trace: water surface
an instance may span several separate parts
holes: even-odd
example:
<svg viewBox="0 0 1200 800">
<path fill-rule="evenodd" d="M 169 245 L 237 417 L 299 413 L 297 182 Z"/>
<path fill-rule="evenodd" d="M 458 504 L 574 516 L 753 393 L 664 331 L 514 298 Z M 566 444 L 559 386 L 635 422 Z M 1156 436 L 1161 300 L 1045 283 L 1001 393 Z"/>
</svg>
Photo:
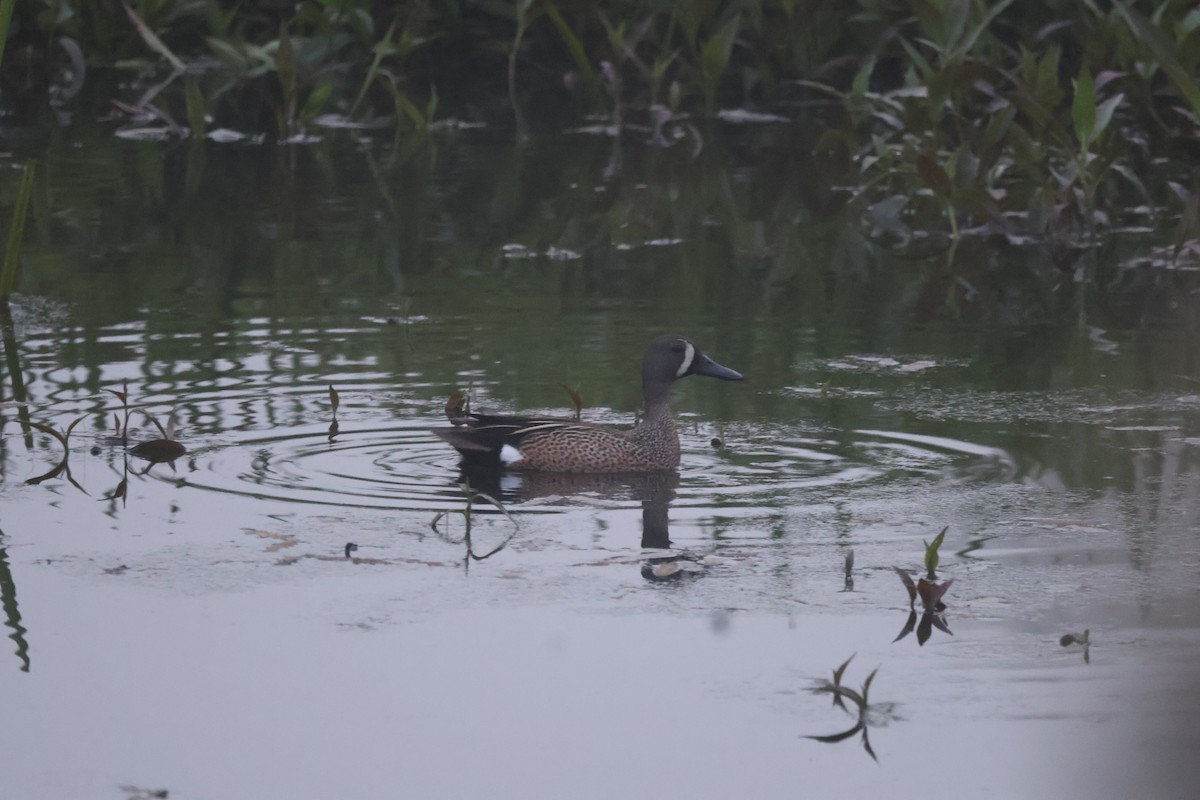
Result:
<svg viewBox="0 0 1200 800">
<path fill-rule="evenodd" d="M 1200 370 L 1195 362 L 1196 296 L 1185 275 L 1145 292 L 1102 292 L 1067 281 L 1045 293 L 1044 252 L 968 240 L 957 257 L 1031 275 L 965 306 L 925 309 L 941 256 L 916 261 L 878 246 L 856 263 L 845 238 L 862 225 L 787 187 L 806 173 L 802 146 L 789 166 L 750 156 L 753 133 L 719 138 L 699 157 L 626 143 L 615 171 L 612 141 L 575 134 L 520 147 L 487 132 L 441 137 L 398 166 L 380 144 L 347 141 L 296 149 L 97 141 L 48 153 L 28 238 L 0 406 L 0 571 L 8 640 L 0 665 L 0 768 L 15 797 L 126 797 L 165 787 L 173 797 L 754 796 L 918 796 L 936 785 L 969 796 L 1179 796 L 1194 778 L 1196 658 L 1200 643 Z M 508 476 L 487 487 L 511 517 L 477 500 L 467 543 L 456 454 L 429 433 L 455 390 L 479 405 L 570 414 L 566 384 L 582 396 L 585 420 L 629 425 L 639 409 L 638 362 L 648 340 L 669 330 L 684 333 L 749 379 L 742 385 L 688 378 L 675 391 L 684 458 L 678 474 L 651 480 Z M 950 580 L 944 631 L 902 637 L 910 602 L 893 566 L 921 572 L 924 544 L 947 527 L 938 576 Z M 853 654 L 844 681 L 858 689 L 874 669 L 873 761 L 856 735 L 837 743 L 816 742 L 855 723 L 810 688 Z M 133 442 L 159 435 L 141 409 L 176 420 L 186 456 L 152 465 L 109 442 L 128 387 Z M 60 460 L 63 446 L 24 419 L 72 430 L 68 474 L 29 484 Z M 1152 244 L 1144 231 L 1119 240 L 1107 258 Z M 1060 646 L 1060 637 L 1087 629 L 1092 646 Z"/>
</svg>

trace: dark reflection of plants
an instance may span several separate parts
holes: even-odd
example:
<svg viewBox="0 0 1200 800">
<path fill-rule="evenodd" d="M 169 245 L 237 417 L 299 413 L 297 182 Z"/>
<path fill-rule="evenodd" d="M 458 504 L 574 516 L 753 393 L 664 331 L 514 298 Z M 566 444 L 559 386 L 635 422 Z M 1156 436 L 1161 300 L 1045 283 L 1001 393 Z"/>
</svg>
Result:
<svg viewBox="0 0 1200 800">
<path fill-rule="evenodd" d="M 35 422 L 29 422 L 32 427 L 55 438 L 61 445 L 63 449 L 62 457 L 50 470 L 42 474 L 26 480 L 26 485 L 38 485 L 48 480 L 62 476 L 75 487 L 86 494 L 86 490 L 72 477 L 69 465 L 70 450 L 69 439 L 71 432 L 85 417 L 79 417 L 72 421 L 64 431 L 60 431 L 47 424 Z"/>
<path fill-rule="evenodd" d="M 860 733 L 863 747 L 874 760 L 879 761 L 869 741 L 869 729 L 873 727 L 883 727 L 898 718 L 895 713 L 896 704 L 892 702 L 869 703 L 869 690 L 879 668 L 874 669 L 867 677 L 858 691 L 842 684 L 843 674 L 854 656 L 853 655 L 833 671 L 833 680 L 820 680 L 812 690 L 815 694 L 831 694 L 833 705 L 845 711 L 855 719 L 855 724 L 846 730 L 835 734 L 822 736 L 808 735 L 803 737 L 826 743 L 836 743 L 850 738 Z M 849 699 L 851 706 L 845 705 Z"/>
<path fill-rule="evenodd" d="M 11 631 L 9 638 L 13 640 L 16 646 L 16 654 L 21 663 L 21 671 L 30 672 L 29 646 L 25 636 L 27 630 L 21 623 L 21 616 L 17 602 L 15 581 L 12 574 L 6 548 L 0 545 L 0 601 L 5 613 L 5 624 Z M 0 529 L 0 543 L 4 542 L 4 533 Z"/>
<path fill-rule="evenodd" d="M 952 584 L 953 580 L 937 583 L 936 569 L 939 562 L 939 550 L 949 527 L 944 527 L 932 542 L 925 543 L 924 561 L 927 574 L 915 583 L 906 571 L 898 567 L 893 567 L 909 594 L 910 610 L 905 624 L 893 642 L 900 641 L 916 629 L 918 645 L 922 646 L 930 637 L 934 628 L 953 636 L 946 622 L 945 613 L 947 608 L 942 599 Z M 921 601 L 921 612 L 919 620 L 915 604 L 918 597 Z"/>
<path fill-rule="evenodd" d="M 505 548 L 519 530 L 519 525 L 516 520 L 498 500 L 491 496 L 473 489 L 467 482 L 461 482 L 458 486 L 464 497 L 465 505 L 461 511 L 448 511 L 438 512 L 429 525 L 438 536 L 448 543 L 465 545 L 465 554 L 463 558 L 464 571 L 469 568 L 471 561 L 483 561 L 495 555 Z M 476 501 L 481 501 L 493 507 L 512 524 L 513 529 L 501 542 L 485 552 L 476 552 L 473 537 L 472 526 L 475 513 L 474 508 Z M 451 536 L 448 518 L 456 514 L 462 515 L 464 522 L 464 531 L 461 538 L 456 540 Z M 442 520 L 446 520 L 444 527 L 438 527 Z M 349 544 L 346 554 L 349 558 Z"/>
</svg>

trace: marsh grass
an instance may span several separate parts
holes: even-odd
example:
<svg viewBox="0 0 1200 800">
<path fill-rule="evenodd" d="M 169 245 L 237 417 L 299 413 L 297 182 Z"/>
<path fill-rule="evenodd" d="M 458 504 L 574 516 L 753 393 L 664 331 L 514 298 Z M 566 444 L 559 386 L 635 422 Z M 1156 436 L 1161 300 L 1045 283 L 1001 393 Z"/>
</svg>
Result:
<svg viewBox="0 0 1200 800">
<path fill-rule="evenodd" d="M 1168 158 L 1185 165 L 1200 133 L 1200 14 L 1189 0 L 1104 4 L 1067 1 L 859 0 L 853 3 L 675 3 L 635 0 L 600 5 L 562 0 L 524 0 L 511 4 L 425 0 L 395 6 L 359 0 L 302 0 L 293 4 L 228 3 L 217 0 L 144 0 L 126 5 L 58 0 L 16 5 L 13 14 L 43 42 L 74 41 L 84 68 L 115 70 L 122 78 L 115 102 L 130 116 L 123 135 L 170 139 L 231 134 L 253 141 L 312 142 L 337 126 L 361 136 L 392 135 L 394 152 L 386 168 L 404 166 L 417 153 L 436 153 L 438 133 L 466 122 L 516 130 L 518 142 L 530 143 L 527 133 L 585 125 L 698 161 L 729 120 L 768 119 L 784 139 L 820 135 L 805 145 L 819 170 L 803 189 L 871 233 L 846 238 L 844 259 L 860 264 L 882 249 L 942 262 L 922 294 L 921 317 L 943 310 L 955 315 L 978 288 L 976 251 L 995 242 L 1035 244 L 1050 253 L 1054 268 L 1078 284 L 1099 280 L 1089 255 L 1106 243 L 1108 230 L 1129 223 L 1176 230 L 1174 246 L 1145 256 L 1148 266 L 1175 269 L 1200 266 L 1194 182 L 1151 166 Z M 628 157 L 615 147 L 603 179 L 621 173 Z"/>
<path fill-rule="evenodd" d="M 0 267 L 0 302 L 6 303 L 15 288 L 26 219 L 32 193 L 36 169 L 35 162 L 27 162 L 23 168 L 22 175 L 18 188 L 4 254 L 3 263 Z"/>
</svg>

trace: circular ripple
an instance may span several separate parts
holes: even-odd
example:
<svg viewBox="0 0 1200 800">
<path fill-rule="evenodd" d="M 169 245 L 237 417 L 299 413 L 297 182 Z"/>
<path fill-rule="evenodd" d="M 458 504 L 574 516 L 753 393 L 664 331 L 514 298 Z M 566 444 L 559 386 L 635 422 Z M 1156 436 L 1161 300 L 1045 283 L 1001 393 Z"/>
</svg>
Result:
<svg viewBox="0 0 1200 800">
<path fill-rule="evenodd" d="M 370 508 L 406 510 L 444 510 L 462 505 L 463 494 L 456 484 L 456 458 L 453 452 L 428 433 L 429 420 L 378 428 L 343 428 L 331 438 L 327 424 L 296 428 L 285 434 L 264 437 L 250 434 L 212 446 L 197 453 L 198 470 L 187 475 L 184 482 L 194 487 L 284 501 Z"/>
<path fill-rule="evenodd" d="M 839 441 L 792 436 L 786 428 L 745 424 L 735 429 L 725 428 L 725 441 L 715 448 L 708 443 L 714 438 L 703 429 L 684 433 L 681 471 L 668 476 L 642 475 L 584 476 L 515 473 L 468 477 L 472 487 L 529 511 L 599 503 L 607 507 L 631 507 L 669 491 L 672 505 L 719 509 L 776 506 L 791 495 L 800 503 L 883 478 L 961 474 L 977 480 L 1001 479 L 1010 472 L 1011 460 L 1001 451 L 953 440 L 883 431 L 856 431 Z M 253 432 L 238 434 L 195 452 L 197 468 L 183 481 L 194 487 L 291 502 L 402 510 L 451 510 L 463 507 L 462 478 L 455 452 L 428 431 L 444 422 L 437 418 L 422 416 L 380 426 L 345 425 L 331 438 L 327 423 L 302 426 L 268 436 Z"/>
</svg>

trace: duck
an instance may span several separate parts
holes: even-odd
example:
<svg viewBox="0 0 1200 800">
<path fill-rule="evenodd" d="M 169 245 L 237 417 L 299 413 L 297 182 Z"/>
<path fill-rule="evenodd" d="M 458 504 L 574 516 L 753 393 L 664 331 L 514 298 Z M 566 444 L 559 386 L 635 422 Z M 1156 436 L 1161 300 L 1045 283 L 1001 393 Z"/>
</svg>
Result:
<svg viewBox="0 0 1200 800">
<path fill-rule="evenodd" d="M 457 450 L 466 464 L 518 471 L 588 474 L 621 473 L 643 473 L 677 469 L 680 461 L 680 442 L 668 401 L 674 381 L 694 374 L 726 381 L 744 381 L 744 375 L 718 363 L 700 350 L 691 339 L 678 335 L 659 336 L 647 347 L 642 362 L 643 417 L 635 427 L 623 429 L 565 418 L 498 414 L 487 409 L 452 419 L 453 428 L 437 428 L 430 431 Z"/>
</svg>

